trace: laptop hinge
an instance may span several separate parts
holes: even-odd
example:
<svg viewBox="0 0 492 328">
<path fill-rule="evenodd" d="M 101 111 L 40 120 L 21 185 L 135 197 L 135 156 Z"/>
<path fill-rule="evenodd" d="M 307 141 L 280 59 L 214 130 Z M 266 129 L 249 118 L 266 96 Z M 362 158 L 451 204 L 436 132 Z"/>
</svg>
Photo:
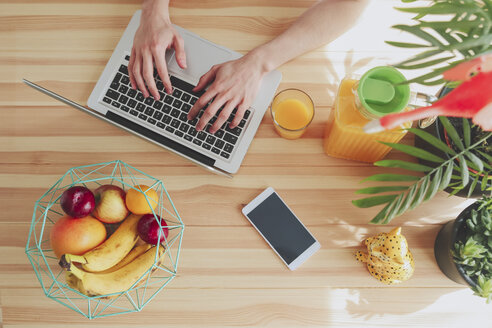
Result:
<svg viewBox="0 0 492 328">
<path fill-rule="evenodd" d="M 174 150 L 209 167 L 213 167 L 215 163 L 215 160 L 211 158 L 185 146 L 175 141 L 144 127 L 129 120 L 110 111 L 106 112 L 105 117 L 114 122 L 138 133 L 166 147 Z"/>
</svg>

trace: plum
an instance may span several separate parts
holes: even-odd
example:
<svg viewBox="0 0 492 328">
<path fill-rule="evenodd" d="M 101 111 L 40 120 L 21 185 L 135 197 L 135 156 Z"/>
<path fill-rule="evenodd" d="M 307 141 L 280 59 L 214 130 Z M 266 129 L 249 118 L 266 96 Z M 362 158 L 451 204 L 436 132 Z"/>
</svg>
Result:
<svg viewBox="0 0 492 328">
<path fill-rule="evenodd" d="M 94 195 L 91 190 L 85 187 L 81 186 L 73 186 L 63 192 L 60 199 L 60 203 L 62 208 L 66 214 L 74 218 L 82 218 L 87 216 L 94 210 L 95 206 L 95 199 Z"/>
<path fill-rule="evenodd" d="M 156 215 L 150 214 L 144 214 L 140 219 L 137 225 L 137 230 L 140 238 L 147 243 L 153 245 L 157 245 L 157 243 L 164 241 L 164 237 L 167 238 L 168 232 L 167 224 L 165 220 Z M 162 227 L 161 239 L 159 241 L 159 225 L 159 221 Z"/>
</svg>

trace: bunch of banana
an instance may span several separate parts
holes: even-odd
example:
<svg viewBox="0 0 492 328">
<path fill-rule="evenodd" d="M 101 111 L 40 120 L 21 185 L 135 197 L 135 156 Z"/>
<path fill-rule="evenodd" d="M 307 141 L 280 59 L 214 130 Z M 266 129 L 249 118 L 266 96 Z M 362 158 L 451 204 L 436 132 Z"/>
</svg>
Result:
<svg viewBox="0 0 492 328">
<path fill-rule="evenodd" d="M 124 258 L 132 249 L 139 238 L 137 229 L 137 225 L 141 215 L 130 214 L 110 237 L 100 245 L 82 255 L 64 254 L 61 258 L 59 263 L 63 268 L 68 269 L 71 265 L 72 262 L 81 263 L 84 270 L 90 272 L 100 272 L 108 269 L 114 266 Z"/>
<path fill-rule="evenodd" d="M 125 291 L 132 287 L 144 273 L 151 269 L 156 259 L 156 245 L 146 249 L 144 244 L 143 247 L 137 246 L 131 257 L 135 257 L 132 260 L 128 261 L 114 270 L 109 270 L 105 272 L 87 272 L 79 268 L 72 262 L 68 263 L 67 284 L 71 287 L 78 290 L 82 293 L 89 296 L 93 296 L 117 293 Z M 164 253 L 164 247 L 160 246 L 157 257 L 159 263 Z"/>
</svg>

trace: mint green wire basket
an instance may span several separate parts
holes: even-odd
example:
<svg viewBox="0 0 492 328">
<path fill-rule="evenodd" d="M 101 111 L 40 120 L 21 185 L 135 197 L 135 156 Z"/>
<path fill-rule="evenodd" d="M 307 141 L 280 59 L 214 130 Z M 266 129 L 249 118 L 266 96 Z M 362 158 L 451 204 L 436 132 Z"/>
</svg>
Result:
<svg viewBox="0 0 492 328">
<path fill-rule="evenodd" d="M 90 319 L 140 311 L 176 276 L 184 228 L 184 225 L 162 181 L 151 176 L 119 160 L 104 163 L 74 167 L 69 170 L 44 194 L 36 201 L 25 251 L 44 292 L 47 297 L 77 312 Z M 146 185 L 154 189 L 159 197 L 159 202 L 153 214 L 161 217 L 166 221 L 169 234 L 161 244 L 156 247 L 156 259 L 154 263 L 131 288 L 123 292 L 105 295 L 93 296 L 88 296 L 67 285 L 65 270 L 60 267 L 58 260 L 51 248 L 49 237 L 52 226 L 59 218 L 65 215 L 60 205 L 60 198 L 64 190 L 76 185 L 82 185 L 92 190 L 104 184 L 116 185 L 127 191 L 133 188 L 138 185 Z M 108 235 L 116 229 L 115 225 L 106 224 Z M 164 254 L 158 259 L 159 247 L 165 247 Z M 149 204 L 149 199 L 143 194 Z"/>
</svg>

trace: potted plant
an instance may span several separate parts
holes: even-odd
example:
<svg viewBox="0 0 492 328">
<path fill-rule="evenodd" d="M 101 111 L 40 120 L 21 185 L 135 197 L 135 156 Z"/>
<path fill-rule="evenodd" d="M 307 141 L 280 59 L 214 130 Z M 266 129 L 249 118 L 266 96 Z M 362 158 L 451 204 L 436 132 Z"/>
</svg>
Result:
<svg viewBox="0 0 492 328">
<path fill-rule="evenodd" d="M 364 208 L 380 205 L 384 205 L 381 211 L 372 219 L 371 223 L 388 223 L 395 217 L 431 198 L 440 190 L 446 190 L 453 194 L 459 194 L 468 197 L 479 194 L 490 194 L 492 183 L 492 155 L 491 151 L 492 133 L 486 132 L 471 124 L 469 120 L 441 117 L 425 130 L 412 128 L 408 130 L 415 134 L 416 146 L 397 144 L 386 144 L 394 149 L 401 151 L 419 159 L 420 163 L 396 160 L 384 160 L 373 163 L 377 166 L 410 170 L 410 174 L 399 174 L 391 173 L 374 175 L 364 180 L 390 182 L 394 184 L 360 189 L 357 194 L 381 194 L 352 201 L 356 206 Z M 414 25 L 397 25 L 393 27 L 409 33 L 423 41 L 422 43 L 386 42 L 392 45 L 405 48 L 423 48 L 421 53 L 396 65 L 400 69 L 432 68 L 431 72 L 407 81 L 427 85 L 440 85 L 446 82 L 439 76 L 445 71 L 469 59 L 492 49 L 492 0 L 432 0 L 430 6 L 397 9 L 417 15 L 412 19 L 418 23 Z M 445 19 L 428 20 L 429 16 L 447 17 Z M 401 0 L 405 2 L 415 2 L 415 0 Z M 400 182 L 397 186 L 392 182 Z"/>
<path fill-rule="evenodd" d="M 456 219 L 449 222 L 442 227 L 436 239 L 434 248 L 436 260 L 442 272 L 449 278 L 458 283 L 469 285 L 476 295 L 486 298 L 488 304 L 492 299 L 492 198 L 482 198 L 463 210 Z"/>
</svg>

